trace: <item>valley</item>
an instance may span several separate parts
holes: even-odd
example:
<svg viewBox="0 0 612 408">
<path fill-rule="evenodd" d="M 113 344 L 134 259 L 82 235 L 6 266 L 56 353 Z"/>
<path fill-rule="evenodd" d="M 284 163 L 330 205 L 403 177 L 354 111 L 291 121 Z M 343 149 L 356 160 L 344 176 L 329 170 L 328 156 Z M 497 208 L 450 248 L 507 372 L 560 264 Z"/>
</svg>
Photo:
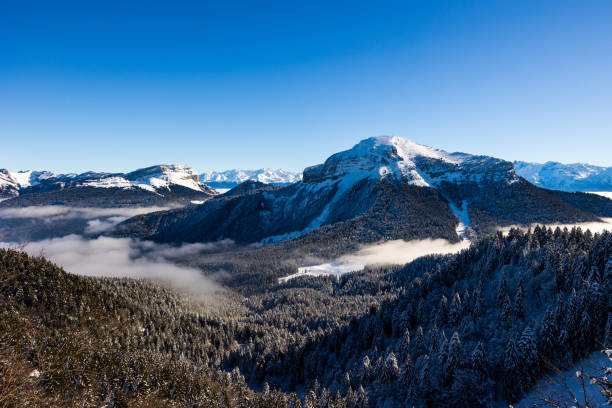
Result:
<svg viewBox="0 0 612 408">
<path fill-rule="evenodd" d="M 60 400 L 94 406 L 105 404 L 199 406 L 307 407 L 468 406 L 500 406 L 528 398 L 539 398 L 534 387 L 552 371 L 547 361 L 566 369 L 598 351 L 612 336 L 610 307 L 612 262 L 612 202 L 605 195 L 549 190 L 535 186 L 516 174 L 512 163 L 493 157 L 444 152 L 397 137 L 369 138 L 304 170 L 303 176 L 289 184 L 269 184 L 253 178 L 221 192 L 208 185 L 188 166 L 156 166 L 127 173 L 51 177 L 46 171 L 28 186 L 20 174 L 18 193 L 0 203 L 0 269 L 2 313 L 2 349 L 16 352 L 0 356 L 12 371 L 24 366 L 31 375 L 18 388 L 22 399 L 48 407 Z M 1 380 L 0 387 L 15 387 L 13 383 Z M 94 339 L 100 346 L 81 347 Z"/>
</svg>

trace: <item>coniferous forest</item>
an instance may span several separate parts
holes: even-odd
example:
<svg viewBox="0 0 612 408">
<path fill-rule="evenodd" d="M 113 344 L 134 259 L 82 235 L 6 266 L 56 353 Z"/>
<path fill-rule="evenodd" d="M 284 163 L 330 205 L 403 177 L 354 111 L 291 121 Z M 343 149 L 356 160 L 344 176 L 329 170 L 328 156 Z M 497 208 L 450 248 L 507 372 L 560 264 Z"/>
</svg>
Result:
<svg viewBox="0 0 612 408">
<path fill-rule="evenodd" d="M 423 257 L 401 267 L 377 267 L 339 277 L 299 277 L 282 284 L 273 281 L 258 290 L 225 287 L 205 299 L 146 281 L 86 277 L 69 274 L 46 260 L 14 250 L 0 250 L 0 406 L 213 407 L 443 407 L 487 407 L 515 403 L 532 390 L 537 381 L 557 369 L 567 369 L 585 357 L 612 344 L 612 233 L 537 227 L 528 231 L 516 229 L 478 239 L 470 248 L 455 255 Z"/>
</svg>

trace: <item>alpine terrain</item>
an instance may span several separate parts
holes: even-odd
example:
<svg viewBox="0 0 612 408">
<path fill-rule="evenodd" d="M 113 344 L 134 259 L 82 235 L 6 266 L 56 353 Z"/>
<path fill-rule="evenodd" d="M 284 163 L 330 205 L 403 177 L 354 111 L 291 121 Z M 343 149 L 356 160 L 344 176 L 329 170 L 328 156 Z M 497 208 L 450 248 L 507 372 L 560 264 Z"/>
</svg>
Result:
<svg viewBox="0 0 612 408">
<path fill-rule="evenodd" d="M 225 194 L 211 199 L 198 206 L 138 216 L 119 225 L 116 233 L 121 236 L 134 236 L 164 242 L 206 242 L 231 239 L 239 243 L 272 243 L 299 237 L 329 242 L 335 246 L 352 245 L 392 239 L 443 238 L 453 242 L 466 238 L 492 232 L 503 226 L 539 223 L 597 221 L 602 217 L 612 216 L 612 201 L 605 198 L 579 193 L 552 191 L 535 186 L 517 174 L 512 163 L 491 157 L 447 152 L 421 145 L 400 137 L 382 136 L 365 139 L 350 149 L 333 155 L 323 163 L 305 169 L 301 181 L 271 190 L 257 190 L 248 194 Z"/>
<path fill-rule="evenodd" d="M 200 176 L 200 180 L 213 188 L 232 188 L 246 181 L 255 181 L 268 184 L 277 185 L 287 185 L 301 180 L 301 174 L 295 173 L 280 169 L 269 169 L 247 170 L 231 169 L 233 170 L 204 172 Z"/>
<path fill-rule="evenodd" d="M 582 163 L 568 164 L 564 164 L 557 162 L 547 162 L 543 164 L 515 161 L 514 163 L 517 174 L 524 178 L 535 185 L 549 189 L 571 191 L 612 192 L 612 167 L 603 167 Z"/>
<path fill-rule="evenodd" d="M 180 165 L 158 165 L 140 169 L 127 173 L 106 173 L 88 172 L 80 174 L 55 174 L 45 171 L 29 171 L 11 172 L 5 169 L 0 170 L 0 192 L 3 198 L 14 198 L 1 204 L 5 207 L 40 205 L 67 205 L 95 207 L 131 206 L 175 203 L 184 204 L 194 200 L 205 200 L 215 195 L 216 191 L 200 181 L 199 176 L 190 166 Z"/>
</svg>

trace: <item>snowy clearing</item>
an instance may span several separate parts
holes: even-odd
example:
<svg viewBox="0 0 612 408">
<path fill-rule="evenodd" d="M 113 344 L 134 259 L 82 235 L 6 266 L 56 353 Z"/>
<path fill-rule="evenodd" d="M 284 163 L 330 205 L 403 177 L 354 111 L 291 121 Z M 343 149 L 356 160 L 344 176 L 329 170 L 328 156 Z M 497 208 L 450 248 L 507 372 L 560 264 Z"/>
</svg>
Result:
<svg viewBox="0 0 612 408">
<path fill-rule="evenodd" d="M 466 240 L 456 243 L 441 239 L 433 239 L 408 241 L 397 240 L 371 245 L 363 248 L 351 255 L 346 255 L 328 263 L 299 267 L 297 273 L 279 279 L 279 284 L 300 276 L 311 276 L 332 275 L 338 277 L 346 273 L 363 270 L 368 265 L 402 265 L 422 256 L 436 254 L 449 254 L 458 252 L 469 247 L 470 242 Z"/>
<path fill-rule="evenodd" d="M 576 364 L 572 369 L 550 375 L 539 381 L 529 394 L 513 407 L 518 408 L 526 408 L 534 406 L 537 403 L 542 403 L 542 398 L 549 398 L 556 401 L 570 402 L 569 397 L 568 388 L 582 403 L 584 400 L 584 395 L 578 373 L 589 375 L 597 375 L 599 370 L 604 366 L 609 365 L 610 361 L 600 352 L 598 351 L 593 353 L 586 359 Z M 603 397 L 600 393 L 600 388 L 586 379 L 585 384 L 586 393 L 590 402 L 589 407 L 605 406 L 605 401 Z"/>
</svg>

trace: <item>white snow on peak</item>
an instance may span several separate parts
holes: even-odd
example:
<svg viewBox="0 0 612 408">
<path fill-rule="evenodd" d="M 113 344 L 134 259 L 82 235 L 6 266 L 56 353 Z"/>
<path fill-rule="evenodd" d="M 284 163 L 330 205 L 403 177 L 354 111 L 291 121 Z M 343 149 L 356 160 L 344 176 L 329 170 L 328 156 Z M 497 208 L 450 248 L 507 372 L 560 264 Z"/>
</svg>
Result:
<svg viewBox="0 0 612 408">
<path fill-rule="evenodd" d="M 459 162 L 443 150 L 435 149 L 428 146 L 419 144 L 409 139 L 396 136 L 376 136 L 363 141 L 358 145 L 362 144 L 369 145 L 372 140 L 375 146 L 386 145 L 395 147 L 399 156 L 406 161 L 408 161 L 419 156 L 432 158 L 455 163 Z"/>
<path fill-rule="evenodd" d="M 24 188 L 39 184 L 43 180 L 55 177 L 57 176 L 55 174 L 47 171 L 34 171 L 30 170 L 24 171 L 12 172 L 5 169 L 0 169 L 0 185 L 12 185 L 17 188 Z"/>
<path fill-rule="evenodd" d="M 104 188 L 123 188 L 127 189 L 138 188 L 157 193 L 179 186 L 196 191 L 211 194 L 217 194 L 212 188 L 200 182 L 199 175 L 188 165 L 158 165 L 136 170 L 129 173 L 109 173 L 87 172 L 79 174 L 74 173 L 66 174 L 56 174 L 46 171 L 27 171 L 11 172 L 5 169 L 0 169 L 0 193 L 4 196 L 14 196 L 19 195 L 21 189 L 30 187 L 45 183 L 64 183 L 69 182 L 72 187 L 85 186 Z"/>
<path fill-rule="evenodd" d="M 4 196 L 15 196 L 19 195 L 19 190 L 25 188 L 40 184 L 40 182 L 46 179 L 55 177 L 55 174 L 45 171 L 30 171 L 32 170 L 24 171 L 12 172 L 6 169 L 0 169 L 0 194 Z"/>
<path fill-rule="evenodd" d="M 87 186 L 108 188 L 112 187 L 125 188 L 139 188 L 155 192 L 161 189 L 169 189 L 173 184 L 197 191 L 206 192 L 211 192 L 209 188 L 200 182 L 198 174 L 189 166 L 185 165 L 159 165 L 136 170 L 130 173 L 124 174 L 111 174 L 90 180 L 84 181 L 83 185 Z"/>
<path fill-rule="evenodd" d="M 54 173 L 46 171 L 36 171 L 29 170 L 25 171 L 11 172 L 12 177 L 16 180 L 17 183 L 20 188 L 28 187 L 40 184 L 40 181 L 55 177 L 57 176 Z"/>
<path fill-rule="evenodd" d="M 277 169 L 261 168 L 263 169 L 249 170 L 234 169 L 222 171 L 214 171 L 202 173 L 200 176 L 201 181 L 205 183 L 224 183 L 229 185 L 232 184 L 236 185 L 249 180 L 257 181 L 268 184 L 290 184 L 299 181 L 301 178 L 301 174 L 287 171 L 281 169 Z"/>
<path fill-rule="evenodd" d="M 530 182 L 534 184 L 545 188 L 568 191 L 612 191 L 612 167 L 605 167 L 582 163 L 565 164 L 557 162 L 547 162 L 543 164 L 515 161 L 514 164 L 516 173 Z"/>
<path fill-rule="evenodd" d="M 486 156 L 479 156 L 462 153 L 450 153 L 413 142 L 412 140 L 395 136 L 379 136 L 363 140 L 350 149 L 330 156 L 325 163 L 305 169 L 303 179 L 307 182 L 317 182 L 328 179 L 337 179 L 353 173 L 369 173 L 369 177 L 401 179 L 410 184 L 421 186 L 433 186 L 443 181 L 453 182 L 466 181 L 479 182 L 486 178 L 498 180 L 504 179 L 509 183 L 519 180 L 513 172 L 512 163 Z"/>
</svg>

